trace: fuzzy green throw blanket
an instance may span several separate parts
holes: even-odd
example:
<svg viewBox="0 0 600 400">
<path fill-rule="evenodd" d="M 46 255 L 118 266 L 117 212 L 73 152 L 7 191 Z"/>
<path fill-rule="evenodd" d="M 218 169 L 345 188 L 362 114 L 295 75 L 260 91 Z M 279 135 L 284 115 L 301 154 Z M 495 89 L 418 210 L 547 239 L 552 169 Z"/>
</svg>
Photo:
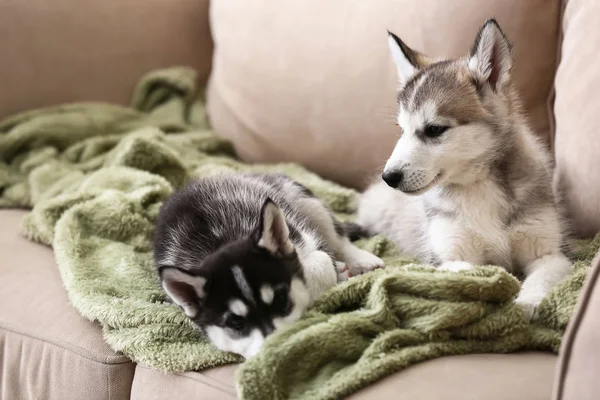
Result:
<svg viewBox="0 0 600 400">
<path fill-rule="evenodd" d="M 236 161 L 230 143 L 214 135 L 206 126 L 201 92 L 195 86 L 195 72 L 182 67 L 154 72 L 142 79 L 135 91 L 131 108 L 92 103 L 67 105 L 24 113 L 0 122 L 0 207 L 33 208 L 23 221 L 23 233 L 32 240 L 52 246 L 64 284 L 73 306 L 86 318 L 100 322 L 108 345 L 138 362 L 166 371 L 194 370 L 240 361 L 238 357 L 215 350 L 178 309 L 167 301 L 154 273 L 151 242 L 154 220 L 162 202 L 189 179 L 227 171 L 281 171 L 307 186 L 343 219 L 351 218 L 358 193 L 324 180 L 296 165 L 246 165 Z M 240 395 L 245 399 L 337 398 L 350 393 L 410 364 L 445 355 L 485 352 L 505 353 L 525 349 L 557 351 L 590 262 L 600 244 L 599 238 L 579 246 L 574 273 L 541 304 L 538 319 L 529 325 L 512 302 L 519 289 L 519 282 L 501 268 L 487 267 L 459 273 L 441 272 L 411 263 L 381 236 L 358 243 L 386 260 L 387 268 L 350 280 L 327 293 L 301 321 L 269 337 L 261 353 L 238 370 L 237 381 Z"/>
</svg>

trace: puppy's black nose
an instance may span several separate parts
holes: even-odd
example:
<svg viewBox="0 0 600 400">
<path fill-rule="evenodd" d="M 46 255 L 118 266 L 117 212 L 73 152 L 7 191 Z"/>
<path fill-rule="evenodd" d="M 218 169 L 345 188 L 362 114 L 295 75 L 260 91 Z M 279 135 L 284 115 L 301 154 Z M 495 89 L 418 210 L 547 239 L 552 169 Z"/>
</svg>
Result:
<svg viewBox="0 0 600 400">
<path fill-rule="evenodd" d="M 385 172 L 382 174 L 382 178 L 389 186 L 393 188 L 397 188 L 402 181 L 403 179 L 403 175 L 402 171 L 396 170 L 397 171 Z"/>
</svg>

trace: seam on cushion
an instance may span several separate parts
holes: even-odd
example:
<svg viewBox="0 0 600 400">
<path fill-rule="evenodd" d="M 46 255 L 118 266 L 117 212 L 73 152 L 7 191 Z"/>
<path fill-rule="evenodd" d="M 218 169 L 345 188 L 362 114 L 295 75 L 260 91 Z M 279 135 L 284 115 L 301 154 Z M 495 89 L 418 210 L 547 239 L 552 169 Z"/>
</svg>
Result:
<svg viewBox="0 0 600 400">
<path fill-rule="evenodd" d="M 224 393 L 230 394 L 236 398 L 236 393 L 226 389 L 234 389 L 233 385 L 228 385 L 215 379 L 206 376 L 201 373 L 203 372 L 195 371 L 189 371 L 199 375 L 203 379 L 199 379 L 196 377 L 190 376 L 183 373 L 171 373 L 174 375 L 190 380 L 204 384 L 211 387 Z M 158 371 L 143 365 L 137 364 L 137 368 L 141 368 L 149 371 L 156 372 Z"/>
<path fill-rule="evenodd" d="M 0 330 L 4 330 L 11 333 L 32 339 L 58 347 L 64 350 L 87 359 L 100 364 L 107 365 L 117 365 L 131 363 L 131 360 L 124 356 L 119 355 L 103 357 L 99 357 L 88 351 L 80 347 L 70 346 L 66 344 L 51 340 L 48 340 L 31 334 L 25 333 L 10 327 L 5 324 L 0 323 Z"/>
<path fill-rule="evenodd" d="M 111 396 L 112 390 L 111 391 L 110 373 L 110 368 L 107 368 L 106 375 L 106 383 L 108 390 L 108 400 L 111 400 Z"/>
<path fill-rule="evenodd" d="M 559 0 L 559 8 L 557 26 L 556 51 L 554 75 L 552 81 L 546 100 L 546 110 L 549 124 L 549 128 L 548 130 L 550 150 L 554 159 L 556 132 L 556 119 L 554 111 L 554 106 L 556 94 L 556 76 L 562 57 L 562 45 L 564 36 L 563 25 L 564 14 L 568 0 Z"/>
<path fill-rule="evenodd" d="M 579 329 L 583 319 L 587 311 L 589 301 L 597 285 L 600 285 L 600 252 L 594 257 L 593 268 L 589 276 L 579 301 L 579 306 L 568 330 L 565 335 L 564 346 L 561 350 L 561 359 L 558 365 L 557 376 L 555 384 L 553 400 L 559 400 L 563 399 L 564 381 L 568 372 L 574 343 Z"/>
</svg>

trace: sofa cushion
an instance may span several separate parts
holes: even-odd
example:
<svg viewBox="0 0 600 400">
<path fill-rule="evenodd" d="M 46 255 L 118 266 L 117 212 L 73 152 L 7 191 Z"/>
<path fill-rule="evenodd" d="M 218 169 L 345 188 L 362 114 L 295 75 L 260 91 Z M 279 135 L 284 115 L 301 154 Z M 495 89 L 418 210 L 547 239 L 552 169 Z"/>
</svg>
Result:
<svg viewBox="0 0 600 400">
<path fill-rule="evenodd" d="M 153 69 L 183 64 L 197 68 L 202 81 L 208 76 L 211 63 L 212 45 L 208 24 L 208 0 L 118 0 L 96 1 L 62 0 L 0 0 L 0 29 L 2 60 L 0 67 L 2 94 L 0 98 L 0 117 L 32 108 L 68 102 L 93 100 L 128 103 L 134 86 L 141 75 Z"/>
<path fill-rule="evenodd" d="M 597 54 L 600 47 L 600 3 L 596 0 L 571 0 L 566 3 L 563 22 L 563 33 L 562 56 L 557 72 L 555 86 L 556 96 L 555 100 L 556 128 L 555 146 L 556 162 L 556 180 L 564 195 L 574 229 L 580 236 L 591 236 L 600 230 L 600 170 L 597 163 L 600 158 L 600 138 L 598 127 L 598 109 L 600 102 L 600 70 L 597 63 Z"/>
<path fill-rule="evenodd" d="M 0 300 L 0 374 L 0 398 L 5 399 L 90 400 L 129 399 L 134 366 L 127 358 L 112 351 L 103 340 L 100 327 L 79 315 L 69 302 L 50 248 L 33 243 L 19 236 L 19 224 L 24 212 L 12 210 L 0 210 Z"/>
<path fill-rule="evenodd" d="M 550 398 L 552 389 L 552 380 L 555 367 L 556 357 L 551 353 L 528 353 L 503 355 L 487 354 L 445 357 L 417 364 L 378 382 L 356 393 L 348 398 L 360 400 L 375 400 L 393 398 L 432 400 L 442 399 L 449 400 L 512 400 L 516 399 L 539 400 L 546 400 Z M 132 388 L 132 400 L 168 400 L 176 396 L 180 400 L 192 400 L 198 398 L 198 394 L 202 392 L 202 399 L 214 400 L 235 398 L 234 380 L 235 366 L 220 367 L 196 373 L 174 374 L 167 375 L 138 365 L 136 371 Z"/>
<path fill-rule="evenodd" d="M 139 365 L 137 365 L 131 392 L 131 400 L 170 400 L 174 398 L 181 400 L 210 400 L 233 399 L 237 398 L 233 384 L 233 377 L 236 366 L 230 365 L 207 370 L 198 373 L 194 372 L 168 374 Z"/>
<path fill-rule="evenodd" d="M 598 399 L 600 391 L 600 381 L 597 376 L 600 369 L 600 343 L 598 334 L 600 327 L 600 252 L 593 262 L 576 309 L 574 316 L 567 330 L 562 344 L 558 366 L 554 396 L 554 400 L 593 400 Z"/>
<path fill-rule="evenodd" d="M 415 1 L 325 1 L 313 0 L 290 2 L 220 0 L 212 3 L 210 13 L 215 50 L 208 97 L 208 112 L 216 130 L 233 141 L 243 160 L 264 162 L 287 161 L 298 162 L 325 176 L 346 184 L 363 187 L 367 177 L 377 172 L 390 154 L 399 132 L 394 123 L 396 71 L 388 51 L 386 28 L 394 31 L 411 46 L 432 55 L 452 57 L 467 54 L 479 27 L 485 19 L 495 15 L 513 43 L 516 57 L 515 78 L 535 130 L 545 138 L 548 134 L 547 98 L 551 90 L 556 64 L 559 0 L 517 0 L 495 1 L 466 0 L 442 2 L 437 0 Z"/>
</svg>

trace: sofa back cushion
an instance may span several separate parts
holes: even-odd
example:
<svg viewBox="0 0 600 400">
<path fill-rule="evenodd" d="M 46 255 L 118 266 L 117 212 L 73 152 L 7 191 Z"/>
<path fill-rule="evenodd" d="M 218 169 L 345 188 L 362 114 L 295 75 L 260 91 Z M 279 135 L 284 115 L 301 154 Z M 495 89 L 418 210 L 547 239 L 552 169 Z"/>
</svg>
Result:
<svg viewBox="0 0 600 400">
<path fill-rule="evenodd" d="M 557 71 L 555 87 L 556 95 L 555 103 L 556 125 L 555 147 L 556 163 L 555 179 L 565 199 L 575 232 L 580 236 L 591 236 L 600 230 L 600 130 L 599 126 L 600 88 L 600 71 L 597 54 L 600 48 L 600 3 L 596 0 L 571 0 L 566 3 L 563 21 L 562 57 Z"/>
<path fill-rule="evenodd" d="M 363 188 L 369 177 L 377 172 L 391 152 L 399 133 L 394 123 L 396 74 L 387 46 L 386 28 L 398 34 L 409 46 L 435 56 L 455 57 L 469 52 L 479 26 L 489 17 L 496 17 L 514 44 L 516 60 L 515 79 L 536 132 L 547 139 L 549 130 L 547 99 L 551 89 L 556 66 L 559 8 L 559 0 L 512 0 L 500 1 L 462 0 L 445 2 L 434 0 L 329 1 L 313 0 L 290 2 L 221 0 L 212 3 L 210 15 L 215 50 L 209 94 L 209 115 L 216 130 L 232 140 L 242 158 L 249 161 L 268 162 L 290 161 L 302 163 L 314 171 L 342 183 Z"/>
<path fill-rule="evenodd" d="M 107 101 L 121 103 L 129 102 L 133 87 L 141 76 L 152 69 L 184 64 L 194 67 L 199 71 L 200 79 L 205 80 L 208 75 L 211 63 L 212 45 L 208 23 L 208 0 L 116 0 L 94 1 L 68 0 L 0 0 L 0 49 L 1 53 L 0 72 L 0 118 L 23 110 L 66 102 L 83 101 Z"/>
</svg>

